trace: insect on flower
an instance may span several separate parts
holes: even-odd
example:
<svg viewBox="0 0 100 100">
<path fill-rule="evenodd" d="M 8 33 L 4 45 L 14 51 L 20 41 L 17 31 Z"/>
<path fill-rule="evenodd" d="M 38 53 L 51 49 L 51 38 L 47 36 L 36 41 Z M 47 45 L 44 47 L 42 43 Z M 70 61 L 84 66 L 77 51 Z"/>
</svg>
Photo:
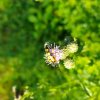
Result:
<svg viewBox="0 0 100 100">
<path fill-rule="evenodd" d="M 60 59 L 61 61 L 62 54 L 62 50 L 59 49 L 59 46 L 55 45 L 55 43 L 53 44 L 51 44 L 47 42 L 47 43 L 44 44 L 45 52 L 44 58 L 45 58 L 47 64 L 51 64 L 53 66 L 57 65 L 58 64 L 59 64 Z"/>
<path fill-rule="evenodd" d="M 71 38 L 72 41 L 69 40 L 71 39 L 67 37 L 65 40 L 65 42 L 64 46 L 62 42 L 62 46 L 60 49 L 60 46 L 56 45 L 54 44 L 56 43 L 51 44 L 48 42 L 47 41 L 44 45 L 45 52 L 44 57 L 46 63 L 52 65 L 52 66 L 56 66 L 56 65 L 60 64 L 61 59 L 62 60 L 65 67 L 65 68 L 70 69 L 75 67 L 74 64 L 73 58 L 73 54 L 78 51 L 78 45 L 76 41 L 77 40 L 72 40 Z M 72 59 L 69 59 L 70 58 Z"/>
</svg>

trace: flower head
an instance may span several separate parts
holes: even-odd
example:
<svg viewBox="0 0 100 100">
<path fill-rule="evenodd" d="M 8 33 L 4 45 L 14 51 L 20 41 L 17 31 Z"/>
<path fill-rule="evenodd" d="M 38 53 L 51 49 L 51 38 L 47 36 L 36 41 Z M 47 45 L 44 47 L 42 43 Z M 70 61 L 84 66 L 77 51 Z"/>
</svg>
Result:
<svg viewBox="0 0 100 100">
<path fill-rule="evenodd" d="M 75 43 L 71 43 L 67 45 L 67 48 L 70 53 L 74 53 L 77 52 L 78 48 L 78 45 Z"/>
<path fill-rule="evenodd" d="M 74 64 L 74 63 L 72 59 L 66 59 L 65 58 L 64 63 L 65 68 L 70 69 L 75 67 Z"/>
<path fill-rule="evenodd" d="M 57 65 L 58 64 L 59 64 L 60 59 L 61 61 L 62 54 L 62 50 L 59 49 L 59 46 L 55 45 L 55 43 L 53 44 L 45 43 L 44 48 L 45 46 L 45 53 L 44 57 L 46 61 L 46 63 L 51 64 L 53 66 Z"/>
</svg>

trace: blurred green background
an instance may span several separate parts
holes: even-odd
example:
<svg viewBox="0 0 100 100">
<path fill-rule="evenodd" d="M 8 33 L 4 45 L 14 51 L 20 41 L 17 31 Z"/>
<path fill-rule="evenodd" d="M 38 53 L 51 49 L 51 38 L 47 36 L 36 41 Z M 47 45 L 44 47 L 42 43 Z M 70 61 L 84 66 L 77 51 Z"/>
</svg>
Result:
<svg viewBox="0 0 100 100">
<path fill-rule="evenodd" d="M 12 86 L 16 86 L 19 92 L 23 90 L 27 86 L 29 87 L 29 91 L 33 93 L 33 99 L 31 99 L 27 96 L 26 100 L 100 100 L 100 0 L 0 0 L 0 100 L 13 100 Z M 75 59 L 76 64 L 76 68 L 70 70 L 63 68 L 63 71 L 61 71 L 57 68 L 52 68 L 48 66 L 43 58 L 44 52 L 44 43 L 48 41 L 48 40 L 54 42 L 59 43 L 63 42 L 65 36 L 70 36 L 74 37 L 78 39 L 79 47 L 79 51 L 80 51 Z M 62 67 L 64 65 L 59 65 Z"/>
</svg>

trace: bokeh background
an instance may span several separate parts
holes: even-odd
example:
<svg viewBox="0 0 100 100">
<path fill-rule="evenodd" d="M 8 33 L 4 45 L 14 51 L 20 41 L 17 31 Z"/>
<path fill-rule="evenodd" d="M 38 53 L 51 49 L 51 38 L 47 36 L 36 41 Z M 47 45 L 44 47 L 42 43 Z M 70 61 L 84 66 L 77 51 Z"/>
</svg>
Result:
<svg viewBox="0 0 100 100">
<path fill-rule="evenodd" d="M 23 91 L 25 87 L 28 87 L 29 91 L 28 95 L 26 96 L 24 100 L 100 100 L 100 0 L 0 0 L 0 100 L 13 100 L 12 86 L 16 86 L 17 90 L 19 94 Z M 59 68 L 53 68 L 47 65 L 43 59 L 44 53 L 44 42 L 51 41 L 56 43 L 61 44 L 66 36 L 71 36 L 78 39 L 79 50 L 77 54 L 74 55 L 78 56 L 75 59 L 76 67 L 70 70 L 63 68 L 63 64 L 59 65 L 64 69 L 60 72 Z M 31 93 L 33 93 L 33 98 L 29 98 Z"/>
</svg>

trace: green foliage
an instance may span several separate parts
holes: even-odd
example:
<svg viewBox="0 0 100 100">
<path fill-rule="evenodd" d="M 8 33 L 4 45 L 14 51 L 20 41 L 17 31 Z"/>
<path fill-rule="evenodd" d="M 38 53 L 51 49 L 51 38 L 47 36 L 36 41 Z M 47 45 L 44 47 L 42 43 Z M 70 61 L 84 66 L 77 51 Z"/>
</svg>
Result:
<svg viewBox="0 0 100 100">
<path fill-rule="evenodd" d="M 13 100 L 13 94 L 11 90 L 13 86 L 17 85 L 16 86 L 19 92 L 24 90 L 25 86 L 29 86 L 28 94 L 23 96 L 24 100 L 30 99 L 27 97 L 33 96 L 32 100 L 100 100 L 100 45 L 99 47 L 100 41 L 100 0 L 42 0 L 1 0 L 0 3 L 0 96 L 1 100 Z M 70 70 L 64 68 L 60 70 L 59 68 L 52 68 L 46 64 L 43 58 L 44 51 L 43 46 L 46 41 L 52 41 L 61 44 L 66 36 L 71 36 L 77 38 L 78 43 L 79 47 L 79 51 L 76 54 L 77 57 L 75 57 L 76 67 Z M 62 66 L 64 65 L 59 65 Z"/>
</svg>

